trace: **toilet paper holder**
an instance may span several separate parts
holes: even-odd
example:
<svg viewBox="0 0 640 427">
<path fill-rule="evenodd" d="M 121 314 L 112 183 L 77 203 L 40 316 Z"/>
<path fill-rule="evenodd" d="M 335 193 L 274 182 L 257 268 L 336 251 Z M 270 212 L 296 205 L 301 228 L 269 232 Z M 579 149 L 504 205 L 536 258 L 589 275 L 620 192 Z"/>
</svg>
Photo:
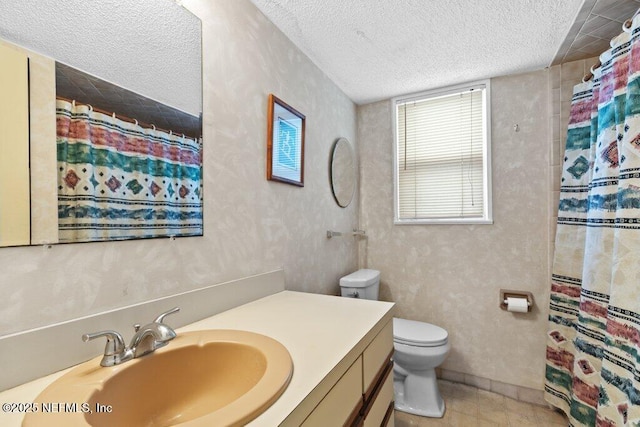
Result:
<svg viewBox="0 0 640 427">
<path fill-rule="evenodd" d="M 533 305 L 534 301 L 532 293 L 527 291 L 521 291 L 500 289 L 500 303 L 499 305 L 501 309 L 506 311 L 508 309 L 507 302 L 507 298 L 525 298 L 527 301 L 527 312 L 531 312 Z"/>
</svg>

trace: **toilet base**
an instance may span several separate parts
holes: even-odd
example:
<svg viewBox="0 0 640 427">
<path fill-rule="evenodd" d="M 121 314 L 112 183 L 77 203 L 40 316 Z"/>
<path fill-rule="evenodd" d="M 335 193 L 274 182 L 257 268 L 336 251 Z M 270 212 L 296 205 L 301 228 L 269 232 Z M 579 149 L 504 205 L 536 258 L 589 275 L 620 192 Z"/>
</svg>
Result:
<svg viewBox="0 0 640 427">
<path fill-rule="evenodd" d="M 442 405 L 442 409 L 435 411 L 426 410 L 413 408 L 405 404 L 396 401 L 394 406 L 395 410 L 410 414 L 424 417 L 437 418 L 442 418 L 444 415 L 445 409 L 444 402 Z"/>
<path fill-rule="evenodd" d="M 402 412 L 426 417 L 439 418 L 443 417 L 445 410 L 445 403 L 440 394 L 438 388 L 435 374 L 435 370 L 424 371 L 418 376 L 410 374 L 405 376 L 403 371 L 395 370 L 394 375 L 394 383 L 395 409 Z"/>
</svg>

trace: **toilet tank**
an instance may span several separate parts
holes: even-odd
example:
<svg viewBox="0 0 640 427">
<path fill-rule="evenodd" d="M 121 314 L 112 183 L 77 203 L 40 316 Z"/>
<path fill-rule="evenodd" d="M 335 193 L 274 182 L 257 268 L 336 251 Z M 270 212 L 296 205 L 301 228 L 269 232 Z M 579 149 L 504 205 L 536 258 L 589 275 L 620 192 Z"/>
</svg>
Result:
<svg viewBox="0 0 640 427">
<path fill-rule="evenodd" d="M 380 279 L 380 273 L 378 270 L 366 269 L 361 269 L 341 278 L 340 280 L 341 294 L 344 297 L 363 298 L 361 299 L 377 300 L 378 296 Z"/>
</svg>

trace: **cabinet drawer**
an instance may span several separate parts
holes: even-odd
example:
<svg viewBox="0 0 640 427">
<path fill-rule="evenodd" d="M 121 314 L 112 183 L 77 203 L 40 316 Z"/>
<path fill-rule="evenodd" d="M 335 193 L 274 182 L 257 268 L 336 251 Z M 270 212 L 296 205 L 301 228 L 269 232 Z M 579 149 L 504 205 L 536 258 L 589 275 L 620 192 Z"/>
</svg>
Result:
<svg viewBox="0 0 640 427">
<path fill-rule="evenodd" d="M 393 369 L 387 371 L 386 378 L 377 396 L 371 406 L 371 408 L 367 414 L 364 423 L 364 427 L 380 427 L 382 424 L 387 414 L 390 403 L 393 399 L 394 395 L 393 382 Z"/>
<path fill-rule="evenodd" d="M 345 424 L 353 413 L 356 408 L 361 406 L 362 402 L 362 356 L 358 358 L 338 381 L 303 423 L 302 426 L 306 427 L 319 426 L 317 427 L 336 426 L 341 426 Z"/>
<path fill-rule="evenodd" d="M 362 390 L 365 395 L 365 401 L 369 398 L 374 381 L 384 368 L 388 362 L 393 349 L 393 338 L 392 321 L 389 321 L 376 336 L 363 353 L 363 388 Z"/>
</svg>

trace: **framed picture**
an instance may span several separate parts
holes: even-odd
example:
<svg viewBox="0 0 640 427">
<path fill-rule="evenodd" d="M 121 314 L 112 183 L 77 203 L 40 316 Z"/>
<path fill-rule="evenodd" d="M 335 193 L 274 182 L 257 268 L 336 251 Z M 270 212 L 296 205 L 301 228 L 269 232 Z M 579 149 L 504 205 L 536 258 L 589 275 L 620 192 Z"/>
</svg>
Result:
<svg viewBox="0 0 640 427">
<path fill-rule="evenodd" d="M 305 116 L 272 94 L 269 94 L 267 150 L 267 179 L 304 187 L 304 149 L 305 127 Z"/>
</svg>

